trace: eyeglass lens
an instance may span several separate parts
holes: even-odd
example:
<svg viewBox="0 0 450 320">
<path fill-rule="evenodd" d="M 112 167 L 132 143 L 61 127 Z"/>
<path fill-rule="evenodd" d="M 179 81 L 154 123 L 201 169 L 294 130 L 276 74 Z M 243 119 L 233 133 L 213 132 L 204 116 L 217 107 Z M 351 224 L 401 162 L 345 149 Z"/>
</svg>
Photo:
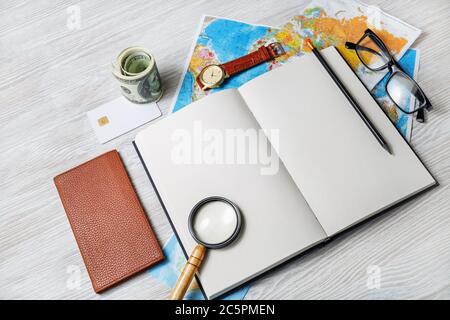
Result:
<svg viewBox="0 0 450 320">
<path fill-rule="evenodd" d="M 377 69 L 381 68 L 385 66 L 389 63 L 390 59 L 389 58 L 378 45 L 374 42 L 370 36 L 365 36 L 356 46 L 356 50 L 359 57 L 364 64 L 371 69 Z"/>
<path fill-rule="evenodd" d="M 413 112 L 418 110 L 425 102 L 425 98 L 416 83 L 407 76 L 402 72 L 395 72 L 392 76 L 387 84 L 386 89 L 388 93 L 392 100 L 396 103 L 398 107 L 407 112 Z M 411 104 L 411 99 L 415 99 L 414 108 L 412 109 L 410 108 Z"/>
</svg>

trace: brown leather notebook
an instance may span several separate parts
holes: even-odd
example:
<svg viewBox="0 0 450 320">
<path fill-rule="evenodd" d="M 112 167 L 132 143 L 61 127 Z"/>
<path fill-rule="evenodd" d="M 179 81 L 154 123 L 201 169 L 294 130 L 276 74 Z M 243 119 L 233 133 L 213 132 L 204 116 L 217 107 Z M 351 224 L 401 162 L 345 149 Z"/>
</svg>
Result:
<svg viewBox="0 0 450 320">
<path fill-rule="evenodd" d="M 164 259 L 162 251 L 132 185 L 118 152 L 114 150 L 104 154 L 55 177 L 54 181 L 58 191 L 79 248 L 91 280 L 94 290 L 98 293 L 134 274 Z"/>
</svg>

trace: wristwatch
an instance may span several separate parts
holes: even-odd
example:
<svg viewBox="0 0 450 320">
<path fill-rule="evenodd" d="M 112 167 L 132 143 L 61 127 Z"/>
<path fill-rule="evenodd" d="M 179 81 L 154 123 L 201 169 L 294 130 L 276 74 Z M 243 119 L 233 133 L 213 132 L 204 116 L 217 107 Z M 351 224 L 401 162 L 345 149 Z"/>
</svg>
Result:
<svg viewBox="0 0 450 320">
<path fill-rule="evenodd" d="M 215 64 L 204 67 L 196 79 L 197 83 L 202 90 L 206 90 L 218 87 L 222 84 L 225 79 L 236 74 L 267 61 L 271 60 L 285 54 L 285 52 L 282 46 L 278 41 L 269 45 L 260 47 L 259 49 L 247 55 L 220 65 Z"/>
</svg>

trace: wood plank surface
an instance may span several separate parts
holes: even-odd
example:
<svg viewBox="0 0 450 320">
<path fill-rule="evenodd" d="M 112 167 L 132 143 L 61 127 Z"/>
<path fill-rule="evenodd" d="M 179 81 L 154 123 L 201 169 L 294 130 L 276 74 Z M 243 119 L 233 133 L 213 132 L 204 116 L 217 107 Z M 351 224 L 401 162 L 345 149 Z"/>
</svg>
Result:
<svg viewBox="0 0 450 320">
<path fill-rule="evenodd" d="M 168 241 L 172 231 L 131 143 L 137 131 L 131 132 L 104 145 L 98 143 L 89 125 L 86 112 L 121 95 L 111 74 L 110 65 L 116 54 L 125 47 L 139 45 L 146 47 L 155 55 L 166 91 L 158 106 L 167 114 L 202 14 L 222 16 L 265 25 L 281 25 L 300 10 L 308 1 L 234 0 L 183 1 L 151 0 L 126 1 L 112 0 L 82 1 L 2 0 L 0 6 L 0 299 L 168 299 L 171 290 L 145 272 L 101 295 L 95 295 L 52 180 L 55 175 L 108 150 L 118 148 L 161 243 Z M 393 15 L 423 30 L 423 34 L 413 47 L 421 49 L 419 81 L 435 107 L 426 124 L 415 124 L 412 145 L 440 183 L 439 187 L 339 236 L 329 243 L 302 256 L 255 281 L 246 297 L 252 299 L 450 299 L 450 129 L 449 56 L 450 2 L 446 0 L 421 1 L 417 0 L 366 0 Z M 80 30 L 70 30 L 67 25 L 68 7 L 79 5 L 81 21 Z M 382 276 L 379 289 L 370 285 L 371 277 L 378 272 Z M 78 274 L 81 280 L 80 286 L 73 284 Z"/>
</svg>

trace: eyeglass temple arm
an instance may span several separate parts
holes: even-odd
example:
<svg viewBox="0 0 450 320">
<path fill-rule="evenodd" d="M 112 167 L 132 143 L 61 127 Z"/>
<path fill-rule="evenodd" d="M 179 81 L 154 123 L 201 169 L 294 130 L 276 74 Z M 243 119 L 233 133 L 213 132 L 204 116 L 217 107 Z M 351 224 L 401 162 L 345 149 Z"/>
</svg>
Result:
<svg viewBox="0 0 450 320">
<path fill-rule="evenodd" d="M 425 112 L 423 108 L 422 108 L 418 110 L 416 116 L 416 120 L 421 123 L 424 123 L 425 121 Z"/>
<path fill-rule="evenodd" d="M 346 48 L 352 50 L 357 50 L 357 49 L 362 51 L 366 51 L 374 54 L 379 56 L 383 56 L 379 52 L 370 48 L 366 47 L 350 42 L 346 42 L 345 45 Z"/>
<path fill-rule="evenodd" d="M 416 87 L 412 88 L 411 93 L 418 100 L 421 94 L 424 97 L 425 101 L 425 105 L 417 110 L 416 119 L 418 122 L 423 123 L 425 122 L 425 110 L 431 111 L 433 107 L 431 103 L 424 93 L 418 88 L 420 87 Z"/>
<path fill-rule="evenodd" d="M 432 108 L 432 106 L 428 99 L 425 95 L 426 94 L 422 93 L 426 100 L 426 102 L 425 107 L 421 108 L 417 110 L 416 119 L 418 122 L 423 123 L 425 122 L 425 110 L 426 108 L 429 112 Z M 419 89 L 415 88 L 412 90 L 412 94 L 417 98 L 418 97 Z"/>
</svg>

